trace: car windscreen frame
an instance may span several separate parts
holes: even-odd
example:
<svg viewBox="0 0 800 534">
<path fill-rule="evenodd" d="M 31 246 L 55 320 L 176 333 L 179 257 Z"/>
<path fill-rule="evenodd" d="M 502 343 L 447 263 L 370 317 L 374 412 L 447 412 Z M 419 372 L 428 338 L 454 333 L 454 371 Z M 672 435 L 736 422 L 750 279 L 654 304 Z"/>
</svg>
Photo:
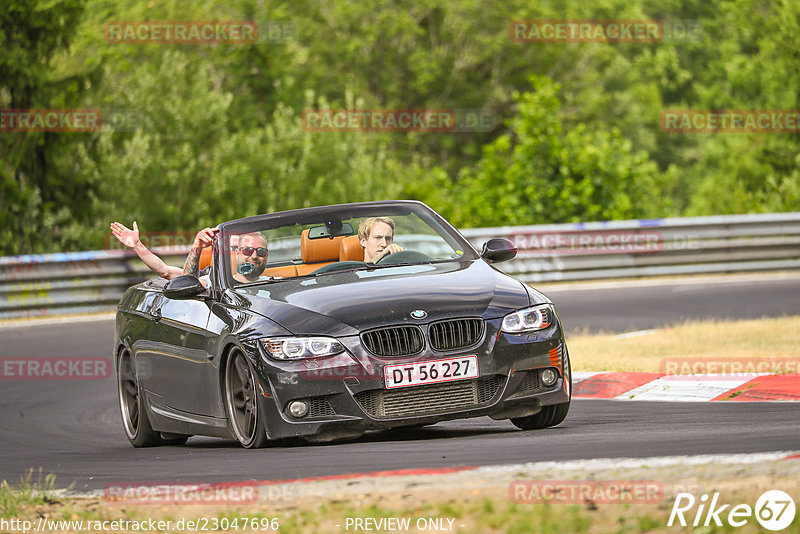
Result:
<svg viewBox="0 0 800 534">
<path fill-rule="evenodd" d="M 232 235 L 254 232 L 261 232 L 291 225 L 306 225 L 321 224 L 335 220 L 344 220 L 376 216 L 405 216 L 414 214 L 435 231 L 455 250 L 463 250 L 463 256 L 451 261 L 473 261 L 479 258 L 479 254 L 470 243 L 447 221 L 434 210 L 422 202 L 410 200 L 401 201 L 381 201 L 345 204 L 306 208 L 244 218 L 219 224 L 218 244 L 215 256 L 216 271 L 219 275 L 218 280 L 222 289 L 238 287 L 232 281 L 234 280 L 230 261 L 221 261 L 225 255 L 219 253 Z M 334 220 L 328 217 L 336 214 Z"/>
</svg>

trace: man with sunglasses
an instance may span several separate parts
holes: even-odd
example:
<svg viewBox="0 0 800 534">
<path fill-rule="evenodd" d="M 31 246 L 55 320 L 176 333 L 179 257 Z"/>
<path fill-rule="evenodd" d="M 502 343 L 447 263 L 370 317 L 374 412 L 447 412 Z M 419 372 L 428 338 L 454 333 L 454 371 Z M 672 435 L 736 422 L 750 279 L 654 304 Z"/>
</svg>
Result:
<svg viewBox="0 0 800 534">
<path fill-rule="evenodd" d="M 267 242 L 264 236 L 259 233 L 251 233 L 240 235 L 237 250 L 234 252 L 236 261 L 236 271 L 234 274 L 234 279 L 241 283 L 253 282 L 270 278 L 261 276 L 267 264 L 268 254 Z"/>
<path fill-rule="evenodd" d="M 267 264 L 268 251 L 266 238 L 259 232 L 239 235 L 231 235 L 230 240 L 230 252 L 235 260 L 235 268 L 234 279 L 239 282 L 246 283 L 269 279 L 269 277 L 261 276 Z M 209 282 L 209 274 L 201 275 L 198 271 L 199 259 L 203 249 L 211 245 L 218 232 L 217 228 L 207 228 L 198 233 L 198 237 L 192 247 L 186 261 L 184 268 L 184 274 L 190 274 L 194 276 L 198 276 L 203 285 L 208 286 Z"/>
</svg>

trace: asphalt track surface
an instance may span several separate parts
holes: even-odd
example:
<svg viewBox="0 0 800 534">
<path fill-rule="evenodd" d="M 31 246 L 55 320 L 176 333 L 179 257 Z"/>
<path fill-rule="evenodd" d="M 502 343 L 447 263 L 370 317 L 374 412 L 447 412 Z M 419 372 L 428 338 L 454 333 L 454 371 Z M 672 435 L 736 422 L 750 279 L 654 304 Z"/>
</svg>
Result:
<svg viewBox="0 0 800 534">
<path fill-rule="evenodd" d="M 542 289 L 554 302 L 567 332 L 588 331 L 622 332 L 656 328 L 681 322 L 708 319 L 749 319 L 790 315 L 800 315 L 800 275 L 781 278 L 769 278 L 770 275 L 759 276 L 706 278 L 665 281 L 646 285 L 589 284 L 572 287 L 561 285 Z"/>
<path fill-rule="evenodd" d="M 235 441 L 194 437 L 185 446 L 133 449 L 122 431 L 113 378 L 93 381 L 0 381 L 0 478 L 14 483 L 30 468 L 56 474 L 59 488 L 73 484 L 73 490 L 97 489 L 114 482 L 148 482 L 278 480 L 397 469 L 506 464 L 554 460 L 698 454 L 759 452 L 800 449 L 800 403 L 672 403 L 575 400 L 567 418 L 558 428 L 521 432 L 509 422 L 482 418 L 441 423 L 415 430 L 395 430 L 369 434 L 355 441 L 313 446 L 299 440 L 281 441 L 266 449 L 251 451 L 241 449 Z M 663 285 L 609 289 L 562 289 L 547 291 L 559 307 L 561 318 L 569 329 L 621 331 L 650 328 L 690 318 L 741 318 L 800 314 L 800 278 L 679 284 L 673 281 Z M 96 320 L 0 327 L 0 357 L 37 356 L 109 356 L 113 335 L 112 320 Z"/>
</svg>

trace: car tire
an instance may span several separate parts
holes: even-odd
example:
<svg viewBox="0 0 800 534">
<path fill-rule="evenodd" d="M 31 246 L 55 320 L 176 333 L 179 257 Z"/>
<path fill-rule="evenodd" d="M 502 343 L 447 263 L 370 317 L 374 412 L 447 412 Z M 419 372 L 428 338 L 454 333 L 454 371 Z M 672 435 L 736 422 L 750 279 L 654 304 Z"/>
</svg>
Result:
<svg viewBox="0 0 800 534">
<path fill-rule="evenodd" d="M 257 385 L 252 367 L 247 357 L 238 349 L 233 349 L 226 362 L 224 383 L 226 407 L 231 432 L 244 448 L 260 448 L 265 446 L 268 440 L 264 421 L 259 406 L 259 400 L 257 396 Z"/>
<path fill-rule="evenodd" d="M 564 384 L 568 385 L 569 397 L 568 402 L 552 405 L 543 406 L 540 412 L 530 416 L 515 418 L 509 419 L 514 425 L 523 430 L 528 430 L 541 429 L 554 426 L 560 424 L 566 417 L 571 404 L 572 386 L 571 367 L 568 353 L 565 346 L 564 371 Z"/>
<path fill-rule="evenodd" d="M 135 447 L 151 447 L 165 444 L 159 433 L 153 430 L 149 421 L 146 405 L 134 366 L 130 352 L 123 350 L 119 356 L 117 368 L 117 378 L 118 394 L 124 430 L 129 441 Z"/>
</svg>

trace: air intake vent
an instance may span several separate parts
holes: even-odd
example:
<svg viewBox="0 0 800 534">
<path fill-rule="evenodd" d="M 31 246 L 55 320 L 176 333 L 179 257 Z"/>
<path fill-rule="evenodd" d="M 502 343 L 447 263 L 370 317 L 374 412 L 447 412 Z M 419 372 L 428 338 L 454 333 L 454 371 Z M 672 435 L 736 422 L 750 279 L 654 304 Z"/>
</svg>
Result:
<svg viewBox="0 0 800 534">
<path fill-rule="evenodd" d="M 483 336 L 484 328 L 484 322 L 480 319 L 459 319 L 435 323 L 430 326 L 429 332 L 430 344 L 435 350 L 442 351 L 456 350 L 468 347 L 474 345 L 480 341 Z"/>
<path fill-rule="evenodd" d="M 379 356 L 399 356 L 415 354 L 421 351 L 424 345 L 422 332 L 417 326 L 401 326 L 367 332 L 362 335 L 362 341 L 369 351 Z"/>
<path fill-rule="evenodd" d="M 335 415 L 335 411 L 325 397 L 311 397 L 309 400 L 309 410 L 308 417 L 322 417 Z"/>
<path fill-rule="evenodd" d="M 498 392 L 505 379 L 502 375 L 493 375 L 473 380 L 466 380 L 452 383 L 410 387 L 393 390 L 371 390 L 358 393 L 355 398 L 367 414 L 376 419 L 405 417 L 464 411 L 478 408 L 488 405 Z"/>
<path fill-rule="evenodd" d="M 539 390 L 541 386 L 539 378 L 539 371 L 534 370 L 532 371 L 528 371 L 524 373 L 524 376 L 518 391 L 520 393 L 533 392 Z"/>
</svg>

